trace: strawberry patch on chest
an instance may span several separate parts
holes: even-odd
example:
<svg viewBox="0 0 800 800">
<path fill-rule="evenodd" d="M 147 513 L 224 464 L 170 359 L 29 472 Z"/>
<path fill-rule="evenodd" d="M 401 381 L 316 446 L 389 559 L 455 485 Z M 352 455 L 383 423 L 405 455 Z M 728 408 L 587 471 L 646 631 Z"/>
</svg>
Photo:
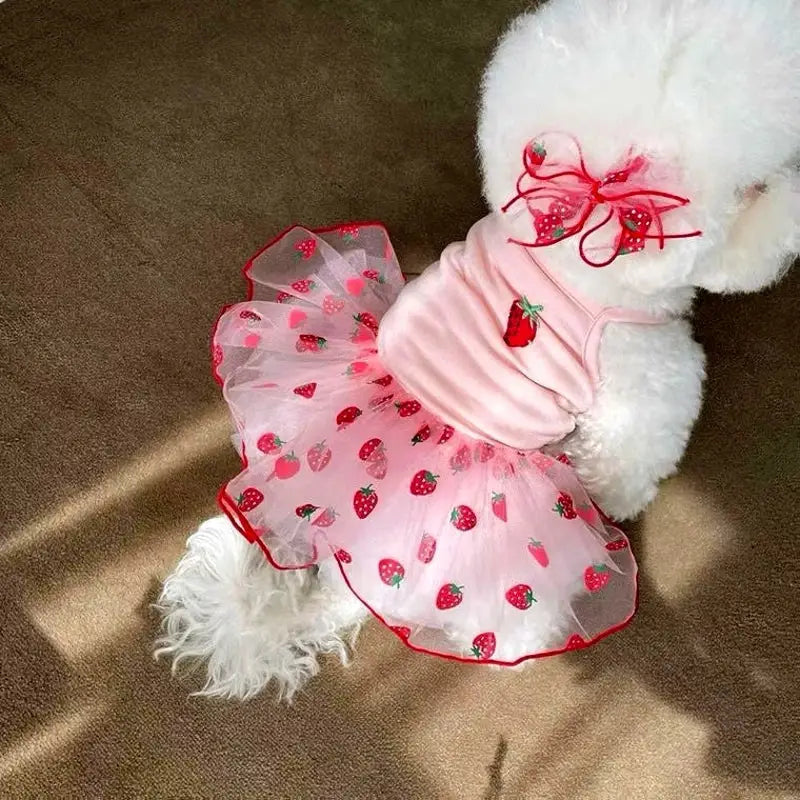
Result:
<svg viewBox="0 0 800 800">
<path fill-rule="evenodd" d="M 527 297 L 523 296 L 513 301 L 510 309 L 505 333 L 503 338 L 508 347 L 524 347 L 533 342 L 536 336 L 538 315 L 543 311 L 543 306 L 531 304 Z"/>
</svg>

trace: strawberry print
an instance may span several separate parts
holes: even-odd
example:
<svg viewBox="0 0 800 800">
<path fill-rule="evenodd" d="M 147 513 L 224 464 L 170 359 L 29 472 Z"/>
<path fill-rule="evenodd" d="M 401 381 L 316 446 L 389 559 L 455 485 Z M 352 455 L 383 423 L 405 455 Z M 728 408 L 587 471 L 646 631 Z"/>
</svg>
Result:
<svg viewBox="0 0 800 800">
<path fill-rule="evenodd" d="M 372 438 L 363 443 L 359 450 L 358 456 L 361 461 L 377 461 L 384 457 L 384 442 L 379 438 Z"/>
<path fill-rule="evenodd" d="M 556 458 L 557 461 L 567 466 L 572 466 L 572 463 L 566 453 L 560 453 Z"/>
<path fill-rule="evenodd" d="M 420 443 L 425 441 L 429 438 L 431 434 L 431 430 L 429 425 L 425 424 L 415 434 L 412 438 L 412 446 Z"/>
<path fill-rule="evenodd" d="M 444 584 L 438 591 L 436 601 L 436 607 L 441 610 L 447 610 L 458 606 L 463 600 L 463 587 L 453 583 Z"/>
<path fill-rule="evenodd" d="M 240 311 L 239 316 L 242 319 L 248 322 L 254 322 L 261 321 L 261 316 L 255 312 L 246 308 L 245 310 Z"/>
<path fill-rule="evenodd" d="M 381 273 L 374 269 L 367 269 L 362 272 L 362 276 L 367 279 L 374 281 L 378 283 L 384 283 L 385 279 Z"/>
<path fill-rule="evenodd" d="M 486 632 L 480 634 L 473 639 L 471 653 L 474 657 L 480 660 L 485 660 L 489 659 L 494 655 L 496 648 L 496 635 L 492 632 Z"/>
<path fill-rule="evenodd" d="M 433 493 L 437 487 L 437 482 L 438 476 L 427 470 L 420 470 L 412 478 L 410 486 L 410 491 L 412 495 L 423 496 Z"/>
<path fill-rule="evenodd" d="M 449 425 L 444 425 L 442 432 L 437 443 L 439 445 L 443 444 L 449 440 L 453 436 L 455 431 L 453 427 Z"/>
<path fill-rule="evenodd" d="M 398 588 L 405 575 L 405 570 L 403 566 L 399 561 L 389 558 L 384 558 L 379 561 L 378 565 L 379 575 L 382 582 L 387 585 Z"/>
<path fill-rule="evenodd" d="M 285 480 L 289 479 L 296 475 L 300 468 L 300 461 L 293 452 L 282 456 L 275 462 L 274 473 L 278 479 Z"/>
<path fill-rule="evenodd" d="M 515 474 L 515 470 L 513 465 L 503 458 L 498 460 L 493 467 L 493 475 L 496 479 L 501 480 L 509 478 Z"/>
<path fill-rule="evenodd" d="M 629 546 L 627 539 L 623 537 L 617 539 L 607 543 L 605 546 L 606 550 L 611 551 L 617 551 L 627 549 Z"/>
<path fill-rule="evenodd" d="M 284 291 L 279 291 L 276 296 L 276 302 L 280 303 L 284 303 L 288 300 L 292 300 L 292 295 Z"/>
<path fill-rule="evenodd" d="M 476 444 L 474 451 L 474 457 L 476 462 L 485 462 L 493 458 L 495 454 L 495 449 L 493 445 L 487 442 L 480 442 Z"/>
<path fill-rule="evenodd" d="M 450 466 L 454 474 L 467 470 L 472 465 L 472 459 L 469 446 L 465 444 L 461 446 L 457 452 L 450 458 Z"/>
<path fill-rule="evenodd" d="M 348 294 L 356 297 L 361 295 L 365 285 L 365 281 L 359 277 L 348 278 L 345 284 L 345 288 Z"/>
<path fill-rule="evenodd" d="M 328 295 L 323 299 L 322 306 L 323 313 L 327 315 L 333 315 L 342 311 L 345 306 L 345 301 L 332 295 Z"/>
<path fill-rule="evenodd" d="M 576 512 L 579 518 L 588 524 L 593 525 L 598 521 L 598 513 L 593 505 L 587 503 L 583 503 L 576 507 Z"/>
<path fill-rule="evenodd" d="M 330 463 L 332 456 L 331 449 L 326 445 L 325 441 L 321 441 L 308 450 L 306 457 L 309 468 L 314 472 L 320 472 Z"/>
<path fill-rule="evenodd" d="M 319 527 L 330 527 L 335 521 L 338 513 L 332 508 L 329 507 L 323 510 L 321 514 L 316 517 L 312 522 L 312 525 Z"/>
<path fill-rule="evenodd" d="M 337 427 L 338 431 L 343 429 L 353 422 L 363 413 L 357 406 L 350 406 L 338 412 L 336 419 Z"/>
<path fill-rule="evenodd" d="M 368 312 L 361 312 L 358 314 L 354 315 L 354 319 L 359 326 L 363 326 L 369 329 L 372 333 L 377 335 L 379 326 L 377 320 L 374 315 Z"/>
<path fill-rule="evenodd" d="M 537 331 L 537 320 L 539 313 L 544 310 L 542 305 L 532 305 L 524 295 L 513 302 L 510 309 L 505 333 L 503 338 L 505 343 L 510 347 L 524 347 L 528 345 L 535 339 Z"/>
<path fill-rule="evenodd" d="M 320 508 L 310 503 L 307 503 L 297 507 L 295 511 L 296 515 L 302 519 L 309 520 L 314 512 L 316 512 Z"/>
<path fill-rule="evenodd" d="M 532 588 L 526 584 L 517 584 L 509 589 L 505 595 L 506 599 L 511 605 L 520 610 L 526 610 L 530 608 L 533 603 L 537 602 L 533 594 Z"/>
<path fill-rule="evenodd" d="M 366 471 L 372 477 L 378 480 L 384 479 L 387 473 L 388 467 L 388 458 L 383 457 L 378 460 L 374 461 L 367 466 Z"/>
<path fill-rule="evenodd" d="M 385 375 L 380 378 L 370 381 L 370 383 L 380 385 L 378 386 L 386 387 L 392 383 L 393 379 L 392 375 Z"/>
<path fill-rule="evenodd" d="M 358 326 L 350 337 L 350 341 L 355 344 L 362 344 L 372 342 L 374 341 L 374 335 L 371 330 L 364 326 Z"/>
<path fill-rule="evenodd" d="M 316 390 L 317 386 L 316 382 L 312 382 L 296 387 L 293 391 L 294 394 L 301 396 L 308 399 L 312 398 Z"/>
<path fill-rule="evenodd" d="M 566 231 L 563 218 L 560 214 L 550 213 L 544 214 L 540 212 L 535 218 L 534 224 L 537 235 L 536 244 L 550 244 L 560 239 L 565 235 Z"/>
<path fill-rule="evenodd" d="M 383 396 L 378 396 L 370 400 L 369 405 L 370 409 L 375 409 L 383 405 L 391 400 L 394 396 L 394 394 L 391 394 Z"/>
<path fill-rule="evenodd" d="M 564 220 L 570 220 L 577 214 L 580 208 L 580 203 L 578 202 L 569 203 L 560 199 L 552 201 L 548 208 L 548 212 Z"/>
<path fill-rule="evenodd" d="M 544 547 L 541 542 L 531 538 L 528 544 L 528 550 L 531 555 L 541 566 L 546 568 L 549 563 L 549 557 Z"/>
<path fill-rule="evenodd" d="M 251 349 L 257 347 L 261 340 L 261 338 L 258 334 L 254 333 L 250 333 L 244 337 L 243 341 L 243 345 L 247 348 Z"/>
<path fill-rule="evenodd" d="M 341 563 L 348 564 L 352 562 L 352 558 L 349 552 L 343 549 L 339 548 L 334 551 L 334 555 L 335 559 Z"/>
<path fill-rule="evenodd" d="M 429 534 L 423 533 L 418 550 L 418 558 L 421 562 L 426 564 L 431 562 L 435 554 L 437 542 L 435 538 Z"/>
<path fill-rule="evenodd" d="M 492 492 L 491 501 L 491 506 L 493 514 L 499 519 L 504 522 L 507 522 L 507 505 L 505 493 L 500 493 Z"/>
<path fill-rule="evenodd" d="M 582 648 L 586 646 L 586 641 L 578 634 L 571 634 L 568 638 L 563 647 L 564 650 L 571 650 L 578 649 Z"/>
<path fill-rule="evenodd" d="M 411 633 L 411 629 L 407 626 L 390 626 L 390 629 L 402 639 L 406 640 L 410 637 Z"/>
<path fill-rule="evenodd" d="M 245 513 L 250 511 L 257 507 L 264 499 L 263 493 L 259 490 L 253 487 L 247 487 L 236 499 L 237 507 L 239 511 Z"/>
<path fill-rule="evenodd" d="M 369 365 L 363 361 L 355 361 L 350 364 L 347 369 L 345 373 L 347 376 L 351 376 L 361 374 L 369 369 Z"/>
<path fill-rule="evenodd" d="M 356 514 L 361 520 L 365 518 L 376 508 L 379 498 L 371 484 L 356 491 L 353 498 L 353 507 Z"/>
<path fill-rule="evenodd" d="M 527 154 L 530 165 L 535 167 L 540 166 L 543 164 L 546 157 L 546 150 L 543 144 L 537 141 L 533 141 L 528 144 L 527 149 Z"/>
<path fill-rule="evenodd" d="M 307 317 L 306 313 L 302 310 L 298 308 L 293 308 L 290 313 L 288 319 L 288 324 L 290 329 L 294 329 L 299 327 L 306 321 Z"/>
<path fill-rule="evenodd" d="M 322 337 L 310 334 L 301 334 L 298 338 L 295 348 L 298 352 L 304 352 L 308 351 L 313 352 L 318 352 L 327 347 L 327 340 Z"/>
<path fill-rule="evenodd" d="M 280 439 L 277 434 L 270 432 L 262 435 L 257 441 L 256 446 L 259 451 L 267 455 L 279 453 L 285 442 Z"/>
<path fill-rule="evenodd" d="M 359 232 L 358 226 L 349 224 L 338 227 L 338 235 L 348 244 L 358 238 Z"/>
<path fill-rule="evenodd" d="M 597 592 L 606 586 L 611 578 L 607 567 L 602 564 L 593 564 L 584 570 L 584 584 L 590 592 Z"/>
<path fill-rule="evenodd" d="M 310 259 L 315 253 L 317 244 L 315 239 L 311 238 L 308 238 L 295 244 L 295 258 L 306 260 Z"/>
<path fill-rule="evenodd" d="M 450 517 L 451 524 L 458 530 L 463 531 L 468 531 L 474 528 L 477 523 L 477 517 L 474 511 L 468 506 L 462 504 L 452 509 Z"/>
<path fill-rule="evenodd" d="M 572 497 L 563 491 L 558 497 L 555 505 L 553 509 L 559 516 L 569 520 L 574 519 L 577 517 Z"/>
<path fill-rule="evenodd" d="M 304 294 L 310 292 L 316 288 L 316 284 L 312 280 L 308 279 L 303 279 L 295 282 L 291 284 L 291 288 L 294 289 L 297 293 Z"/>
<path fill-rule="evenodd" d="M 411 416 L 417 413 L 421 410 L 421 406 L 419 402 L 415 400 L 407 400 L 400 403 L 394 403 L 400 417 L 406 417 Z"/>
<path fill-rule="evenodd" d="M 212 349 L 212 364 L 215 368 L 220 366 L 223 360 L 224 355 L 221 345 L 215 344 Z"/>
</svg>

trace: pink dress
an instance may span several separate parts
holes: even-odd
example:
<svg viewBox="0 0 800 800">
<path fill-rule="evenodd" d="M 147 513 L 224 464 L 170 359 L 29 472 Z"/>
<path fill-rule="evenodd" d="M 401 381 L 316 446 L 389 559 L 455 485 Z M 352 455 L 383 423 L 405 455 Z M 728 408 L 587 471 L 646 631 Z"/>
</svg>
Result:
<svg viewBox="0 0 800 800">
<path fill-rule="evenodd" d="M 597 361 L 600 335 L 606 321 L 653 323 L 659 320 L 622 310 L 598 307 L 575 297 L 546 270 L 540 255 L 509 241 L 502 217 L 490 214 L 472 227 L 465 241 L 450 245 L 419 279 L 406 286 L 384 228 L 374 224 L 353 224 L 317 231 L 291 227 L 252 259 L 244 271 L 251 287 L 248 300 L 223 310 L 213 336 L 213 365 L 240 434 L 244 469 L 220 491 L 219 502 L 238 529 L 280 568 L 303 568 L 334 557 L 351 591 L 411 648 L 449 658 L 507 665 L 589 644 L 626 624 L 636 610 L 636 565 L 625 536 L 598 511 L 565 457 L 556 457 L 557 443 L 574 429 L 576 415 L 591 407 L 599 379 Z"/>
</svg>

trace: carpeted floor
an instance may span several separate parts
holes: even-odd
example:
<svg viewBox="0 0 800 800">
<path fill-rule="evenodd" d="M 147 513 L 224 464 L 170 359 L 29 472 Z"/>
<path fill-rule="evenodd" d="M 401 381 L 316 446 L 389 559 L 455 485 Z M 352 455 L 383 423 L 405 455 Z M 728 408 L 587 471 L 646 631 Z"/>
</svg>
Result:
<svg viewBox="0 0 800 800">
<path fill-rule="evenodd" d="M 473 142 L 479 74 L 504 23 L 527 4 L 521 0 L 271 0 L 104 0 L 9 0 L 0 6 L 0 182 L 2 531 L 0 549 L 0 796 L 11 798 L 287 798 L 293 800 L 747 799 L 797 797 L 800 790 L 799 516 L 800 420 L 800 271 L 757 297 L 699 298 L 696 329 L 709 354 L 708 400 L 681 472 L 632 531 L 643 572 L 640 613 L 632 626 L 588 651 L 549 660 L 520 673 L 468 668 L 414 656 L 374 624 L 369 626 L 350 670 L 331 663 L 291 710 L 261 699 L 242 706 L 188 698 L 197 680 L 178 681 L 149 655 L 157 624 L 148 607 L 193 526 L 214 512 L 214 490 L 238 465 L 229 443 L 227 414 L 208 370 L 208 332 L 220 306 L 242 295 L 239 267 L 256 248 L 292 220 L 318 224 L 353 218 L 384 219 L 408 271 L 419 269 L 483 213 Z"/>
</svg>

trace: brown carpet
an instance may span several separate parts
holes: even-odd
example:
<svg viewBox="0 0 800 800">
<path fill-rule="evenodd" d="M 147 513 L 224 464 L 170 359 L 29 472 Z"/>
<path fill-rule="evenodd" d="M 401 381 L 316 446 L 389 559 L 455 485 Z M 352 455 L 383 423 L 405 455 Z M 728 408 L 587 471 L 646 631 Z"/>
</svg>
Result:
<svg viewBox="0 0 800 800">
<path fill-rule="evenodd" d="M 696 326 L 710 357 L 707 402 L 684 465 L 632 533 L 643 570 L 640 613 L 633 626 L 588 651 L 547 661 L 520 673 L 462 667 L 412 655 L 376 625 L 369 625 L 350 670 L 330 662 L 292 710 L 263 699 L 244 705 L 190 699 L 198 680 L 175 681 L 149 654 L 157 623 L 148 607 L 192 527 L 214 512 L 214 490 L 236 467 L 225 410 L 208 371 L 207 335 L 220 305 L 242 296 L 239 267 L 258 246 L 292 220 L 316 225 L 353 217 L 385 220 L 408 270 L 419 269 L 483 213 L 474 150 L 477 84 L 493 41 L 524 0 L 295 0 L 208 2 L 193 0 L 10 0 L 0 6 L 0 246 L 2 258 L 2 535 L 0 539 L 0 797 L 21 798 L 283 798 L 340 800 L 786 798 L 800 793 L 799 565 L 800 271 L 758 297 L 700 298 Z"/>
</svg>

